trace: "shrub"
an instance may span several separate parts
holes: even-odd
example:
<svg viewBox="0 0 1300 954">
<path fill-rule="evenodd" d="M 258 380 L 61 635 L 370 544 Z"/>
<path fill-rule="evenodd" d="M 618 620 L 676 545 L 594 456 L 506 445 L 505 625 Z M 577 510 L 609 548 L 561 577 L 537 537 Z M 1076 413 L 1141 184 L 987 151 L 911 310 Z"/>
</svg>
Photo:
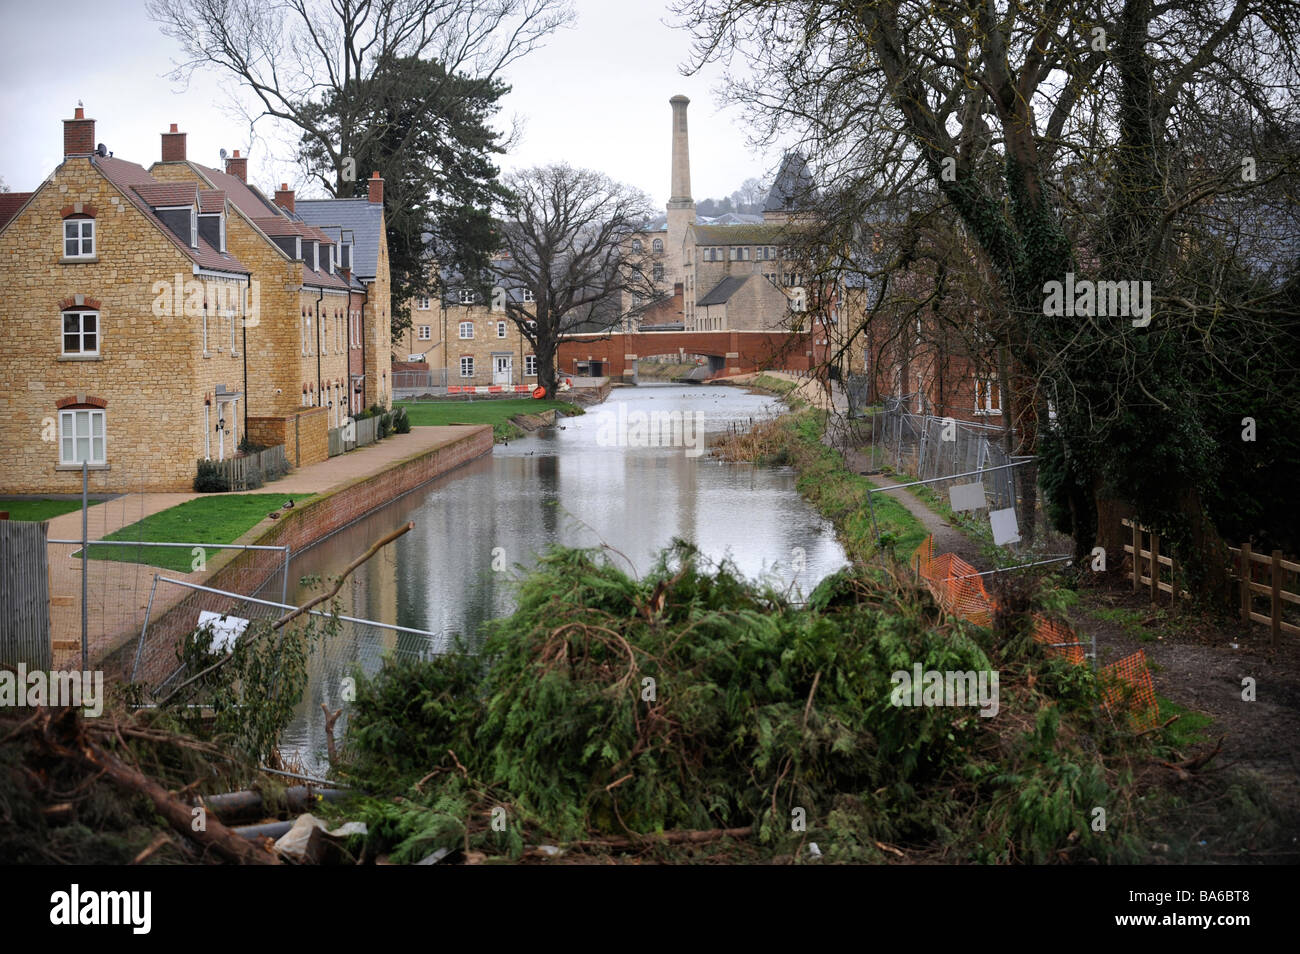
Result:
<svg viewBox="0 0 1300 954">
<path fill-rule="evenodd" d="M 393 413 L 393 423 L 394 431 L 399 434 L 405 434 L 411 432 L 411 425 L 405 407 L 399 407 Z"/>
<path fill-rule="evenodd" d="M 392 431 L 392 416 L 388 413 L 380 413 L 377 434 L 378 439 L 382 439 L 389 435 Z"/>
<path fill-rule="evenodd" d="M 230 489 L 228 481 L 221 470 L 214 461 L 198 461 L 197 473 L 194 482 L 194 492 L 199 493 L 226 492 Z"/>
</svg>

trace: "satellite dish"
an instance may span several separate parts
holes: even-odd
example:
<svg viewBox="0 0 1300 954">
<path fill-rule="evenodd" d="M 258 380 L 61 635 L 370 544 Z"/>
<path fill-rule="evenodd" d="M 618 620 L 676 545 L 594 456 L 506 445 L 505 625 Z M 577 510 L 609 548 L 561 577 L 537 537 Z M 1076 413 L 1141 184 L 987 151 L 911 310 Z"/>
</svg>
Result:
<svg viewBox="0 0 1300 954">
<path fill-rule="evenodd" d="M 225 160 L 227 157 L 227 151 L 224 147 L 219 150 L 219 155 L 222 160 Z"/>
<path fill-rule="evenodd" d="M 106 147 L 104 143 L 99 143 L 96 148 L 96 154 L 101 157 L 105 157 L 109 154 Z"/>
</svg>

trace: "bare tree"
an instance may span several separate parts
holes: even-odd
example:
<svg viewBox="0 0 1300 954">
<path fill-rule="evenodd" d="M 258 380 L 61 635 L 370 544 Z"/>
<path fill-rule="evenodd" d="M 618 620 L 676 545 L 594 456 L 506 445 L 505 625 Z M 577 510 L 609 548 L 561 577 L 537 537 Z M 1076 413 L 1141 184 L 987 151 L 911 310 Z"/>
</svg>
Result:
<svg viewBox="0 0 1300 954">
<path fill-rule="evenodd" d="M 270 117 L 295 127 L 329 159 L 333 195 L 351 194 L 353 169 L 344 161 L 366 152 L 371 140 L 388 134 L 389 130 L 368 120 L 389 95 L 393 75 L 376 67 L 410 57 L 439 62 L 449 85 L 459 76 L 484 81 L 497 80 L 508 66 L 538 47 L 549 34 L 573 21 L 569 0 L 284 0 L 278 4 L 257 0 L 148 0 L 147 9 L 164 33 L 178 41 L 187 58 L 173 69 L 172 78 L 186 81 L 200 68 L 213 68 L 250 93 L 261 109 L 249 121 Z M 427 92 L 431 105 L 447 92 L 434 85 Z M 324 103 L 332 104 L 331 115 L 321 112 Z"/>
<path fill-rule="evenodd" d="M 556 389 L 556 351 L 562 336 L 574 333 L 612 334 L 630 318 L 665 298 L 664 284 L 649 256 L 629 255 L 632 237 L 657 211 L 647 195 L 596 172 L 558 164 L 513 173 L 504 180 L 514 197 L 500 230 L 502 252 L 487 279 L 506 291 L 505 312 L 535 349 L 539 383 L 551 395 Z"/>
<path fill-rule="evenodd" d="M 1185 554 L 1214 590 L 1223 582 L 1221 544 L 1207 522 L 1199 489 L 1214 474 L 1213 442 L 1207 435 L 1212 390 L 1188 355 L 1207 354 L 1211 369 L 1246 348 L 1266 355 L 1273 335 L 1264 311 L 1221 278 L 1235 269 L 1207 270 L 1187 249 L 1206 205 L 1244 193 L 1295 166 L 1296 153 L 1278 133 L 1294 129 L 1300 114 L 1300 4 L 1292 0 L 1101 0 L 1053 0 L 1032 4 L 914 0 L 724 0 L 704 6 L 681 0 L 676 11 L 697 38 L 695 65 L 740 54 L 753 76 L 733 78 L 726 86 L 748 109 L 763 142 L 800 130 L 839 203 L 823 209 L 829 248 L 849 244 L 856 230 L 879 221 L 884 203 L 925 215 L 936 209 L 951 213 L 987 268 L 991 299 L 1003 308 L 994 343 L 1009 359 L 1010 400 L 1020 454 L 1036 454 L 1051 399 L 1071 481 L 1083 490 L 1071 503 L 1076 550 L 1085 555 L 1099 536 L 1107 547 L 1115 546 L 1112 498 L 1126 497 L 1144 518 L 1186 542 Z M 1105 281 L 1151 281 L 1150 329 L 1113 314 L 1051 315 L 1043 300 L 1049 283 L 1061 283 L 1069 272 Z M 1184 147 L 1212 142 L 1198 166 Z M 1241 323 L 1219 321 L 1226 304 Z M 1226 129 L 1229 103 L 1240 134 Z"/>
</svg>

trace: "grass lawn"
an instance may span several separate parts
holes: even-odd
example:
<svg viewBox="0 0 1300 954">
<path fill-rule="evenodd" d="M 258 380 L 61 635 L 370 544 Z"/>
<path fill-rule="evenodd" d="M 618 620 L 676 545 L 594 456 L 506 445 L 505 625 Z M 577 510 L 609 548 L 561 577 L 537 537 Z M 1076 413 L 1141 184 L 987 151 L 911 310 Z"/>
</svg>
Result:
<svg viewBox="0 0 1300 954">
<path fill-rule="evenodd" d="M 574 416 L 585 412 L 576 405 L 560 400 L 521 398 L 469 401 L 395 402 L 395 406 L 405 406 L 410 423 L 414 426 L 439 426 L 451 424 L 487 424 L 493 426 L 495 439 L 499 441 L 519 436 L 521 431 L 509 422 L 511 417 L 526 413 L 534 414 L 553 409 L 565 416 Z"/>
<path fill-rule="evenodd" d="M 44 499 L 10 500 L 0 499 L 0 511 L 8 511 L 10 520 L 38 522 L 48 520 L 65 513 L 80 509 L 81 505 L 80 500 L 60 500 Z"/>
<path fill-rule="evenodd" d="M 266 517 L 270 511 L 279 509 L 291 495 L 263 493 L 259 494 L 217 494 L 200 497 L 144 518 L 106 536 L 105 540 L 220 543 L 233 542 Z M 92 559 L 145 564 L 180 572 L 191 572 L 194 555 L 188 548 L 155 548 L 124 545 L 118 547 L 99 545 L 90 547 Z M 296 505 L 305 503 L 313 495 L 291 496 Z M 213 557 L 220 551 L 213 551 L 206 556 Z"/>
</svg>

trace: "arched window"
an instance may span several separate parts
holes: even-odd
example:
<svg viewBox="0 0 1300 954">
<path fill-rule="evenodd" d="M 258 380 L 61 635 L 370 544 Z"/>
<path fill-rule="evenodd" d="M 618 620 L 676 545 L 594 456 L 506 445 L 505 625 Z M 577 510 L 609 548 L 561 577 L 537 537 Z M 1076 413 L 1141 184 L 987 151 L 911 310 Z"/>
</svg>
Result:
<svg viewBox="0 0 1300 954">
<path fill-rule="evenodd" d="M 652 247 L 652 251 L 656 254 L 662 254 L 664 250 L 664 245 L 661 239 L 657 238 L 653 240 Z"/>
<path fill-rule="evenodd" d="M 643 242 L 639 239 L 634 239 L 632 242 L 632 251 L 636 254 L 641 254 L 643 251 Z"/>
</svg>

